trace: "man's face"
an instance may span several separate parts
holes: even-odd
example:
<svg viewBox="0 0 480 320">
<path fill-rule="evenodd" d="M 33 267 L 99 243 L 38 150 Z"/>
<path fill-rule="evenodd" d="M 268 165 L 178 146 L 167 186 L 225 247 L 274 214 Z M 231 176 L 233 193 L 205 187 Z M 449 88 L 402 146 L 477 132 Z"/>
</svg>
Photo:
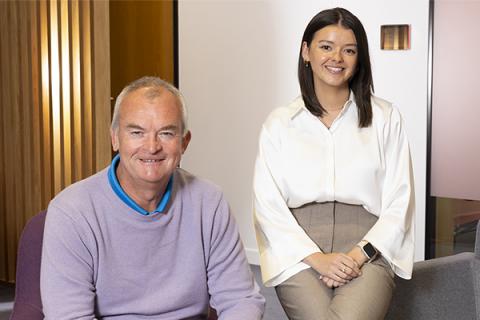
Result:
<svg viewBox="0 0 480 320">
<path fill-rule="evenodd" d="M 163 90 L 156 98 L 146 98 L 145 93 L 148 88 L 142 88 L 128 94 L 122 102 L 119 114 L 118 127 L 111 131 L 111 138 L 114 151 L 118 151 L 120 155 L 120 161 L 117 171 L 117 176 L 122 187 L 126 191 L 136 191 L 147 188 L 164 188 L 173 172 L 178 165 L 190 139 L 190 132 L 183 136 L 181 105 L 177 98 L 167 90 Z"/>
</svg>

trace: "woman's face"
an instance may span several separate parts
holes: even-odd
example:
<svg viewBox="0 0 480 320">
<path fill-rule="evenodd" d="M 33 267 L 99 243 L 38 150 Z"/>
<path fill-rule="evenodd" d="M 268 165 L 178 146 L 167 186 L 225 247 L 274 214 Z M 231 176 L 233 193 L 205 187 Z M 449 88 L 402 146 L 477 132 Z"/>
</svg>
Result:
<svg viewBox="0 0 480 320">
<path fill-rule="evenodd" d="M 327 86 L 329 87 L 348 88 L 348 82 L 352 77 L 356 71 L 358 54 L 356 38 L 352 30 L 339 25 L 329 25 L 319 30 L 315 34 L 309 47 L 305 41 L 302 45 L 302 56 L 305 62 L 309 62 L 313 72 L 315 88 L 317 90 L 321 89 Z"/>
</svg>

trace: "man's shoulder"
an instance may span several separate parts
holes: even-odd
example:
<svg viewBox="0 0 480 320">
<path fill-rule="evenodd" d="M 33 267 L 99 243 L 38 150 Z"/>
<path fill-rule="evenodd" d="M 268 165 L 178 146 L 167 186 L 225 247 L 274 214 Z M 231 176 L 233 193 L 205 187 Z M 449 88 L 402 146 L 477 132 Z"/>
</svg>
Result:
<svg viewBox="0 0 480 320">
<path fill-rule="evenodd" d="M 64 207 L 64 206 L 73 207 L 86 205 L 95 195 L 98 195 L 101 190 L 103 190 L 108 183 L 107 173 L 107 169 L 103 169 L 97 173 L 77 182 L 74 183 L 67 187 L 55 196 L 51 201 L 49 206 Z"/>
<path fill-rule="evenodd" d="M 211 181 L 193 174 L 186 170 L 179 167 L 175 172 L 174 181 L 177 180 L 179 185 L 180 185 L 182 190 L 188 190 L 189 192 L 205 194 L 221 194 L 222 192 L 221 188 L 218 185 Z"/>
</svg>

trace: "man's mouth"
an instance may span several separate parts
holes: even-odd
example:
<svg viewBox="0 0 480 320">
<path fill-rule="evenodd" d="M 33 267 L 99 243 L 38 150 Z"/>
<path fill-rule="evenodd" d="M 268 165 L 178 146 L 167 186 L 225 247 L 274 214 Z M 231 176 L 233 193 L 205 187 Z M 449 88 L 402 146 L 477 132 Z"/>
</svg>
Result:
<svg viewBox="0 0 480 320">
<path fill-rule="evenodd" d="M 162 159 L 140 159 L 142 162 L 147 163 L 158 163 L 164 160 Z"/>
</svg>

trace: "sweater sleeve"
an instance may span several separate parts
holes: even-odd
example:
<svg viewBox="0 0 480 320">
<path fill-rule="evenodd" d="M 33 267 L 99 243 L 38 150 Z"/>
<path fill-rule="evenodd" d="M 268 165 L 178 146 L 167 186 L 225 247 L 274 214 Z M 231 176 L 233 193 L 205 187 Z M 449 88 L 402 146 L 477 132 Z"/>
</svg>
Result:
<svg viewBox="0 0 480 320">
<path fill-rule="evenodd" d="M 41 297 L 45 319 L 71 319 L 86 320 L 94 319 L 94 307 L 95 291 L 93 283 L 92 255 L 89 250 L 87 237 L 81 230 L 75 221 L 60 209 L 50 204 L 46 219 L 43 243 L 41 267 Z"/>
<path fill-rule="evenodd" d="M 254 218 L 256 234 L 260 253 L 263 280 L 268 287 L 273 279 L 288 269 L 296 266 L 306 257 L 313 253 L 321 251 L 319 247 L 310 239 L 294 218 L 286 202 L 287 195 L 282 184 L 282 155 L 279 151 L 279 143 L 275 143 L 272 135 L 263 126 L 259 140 L 259 149 L 255 165 L 254 176 Z"/>
<path fill-rule="evenodd" d="M 373 244 L 391 264 L 395 273 L 404 279 L 410 279 L 413 267 L 414 245 L 414 214 L 415 208 L 414 204 L 413 173 L 409 148 L 403 121 L 397 109 L 393 107 L 383 129 L 384 142 L 385 166 L 386 172 L 381 195 L 382 205 L 378 221 L 369 231 L 364 238 Z"/>
<path fill-rule="evenodd" d="M 264 311 L 265 301 L 264 297 L 259 293 L 259 288 L 255 281 L 247 261 L 236 223 L 230 212 L 229 206 L 222 195 L 218 201 L 212 227 L 207 268 L 208 286 L 211 299 L 210 303 L 217 311 L 219 319 L 237 320 L 252 319 L 261 319 Z"/>
</svg>

